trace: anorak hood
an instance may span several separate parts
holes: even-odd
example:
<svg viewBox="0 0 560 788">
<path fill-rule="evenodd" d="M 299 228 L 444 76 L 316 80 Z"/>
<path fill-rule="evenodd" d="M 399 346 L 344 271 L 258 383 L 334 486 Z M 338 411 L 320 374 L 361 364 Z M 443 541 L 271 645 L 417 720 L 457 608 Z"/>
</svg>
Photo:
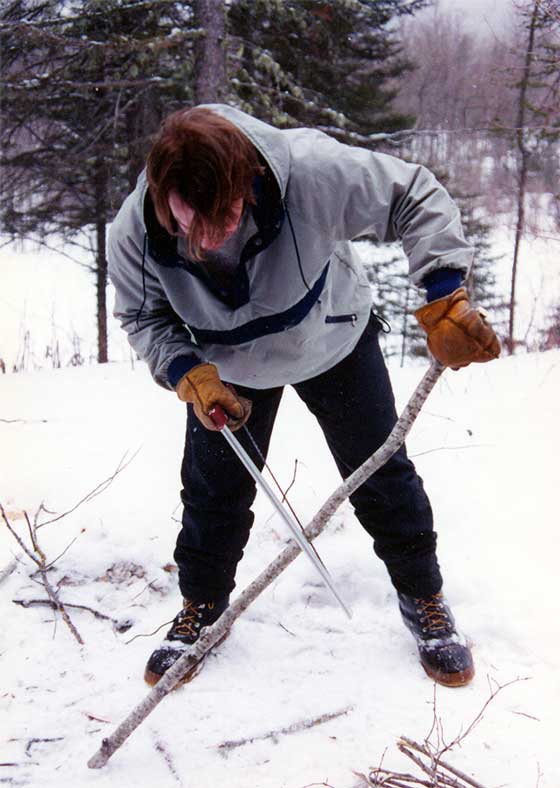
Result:
<svg viewBox="0 0 560 788">
<path fill-rule="evenodd" d="M 284 198 L 286 192 L 290 169 L 290 149 L 288 140 L 283 132 L 255 118 L 236 108 L 221 104 L 209 104 L 201 106 L 214 112 L 234 124 L 253 144 L 266 161 L 279 185 L 281 197 Z"/>
</svg>

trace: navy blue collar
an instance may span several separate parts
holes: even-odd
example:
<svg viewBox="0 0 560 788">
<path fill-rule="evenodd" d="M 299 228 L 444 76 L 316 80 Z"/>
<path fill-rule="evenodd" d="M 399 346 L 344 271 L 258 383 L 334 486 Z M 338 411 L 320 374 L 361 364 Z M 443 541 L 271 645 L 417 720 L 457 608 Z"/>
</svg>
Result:
<svg viewBox="0 0 560 788">
<path fill-rule="evenodd" d="M 241 254 L 240 260 L 228 287 L 223 287 L 211 277 L 202 265 L 181 255 L 178 249 L 178 238 L 169 234 L 158 222 L 152 200 L 147 190 L 144 201 L 144 218 L 147 235 L 147 251 L 156 264 L 168 268 L 180 268 L 202 281 L 215 297 L 231 308 L 236 309 L 248 303 L 250 298 L 247 263 L 271 244 L 281 231 L 285 216 L 285 212 L 277 183 L 269 168 L 265 167 L 265 172 L 254 179 L 253 186 L 256 202 L 251 208 L 257 231 L 247 242 Z"/>
</svg>

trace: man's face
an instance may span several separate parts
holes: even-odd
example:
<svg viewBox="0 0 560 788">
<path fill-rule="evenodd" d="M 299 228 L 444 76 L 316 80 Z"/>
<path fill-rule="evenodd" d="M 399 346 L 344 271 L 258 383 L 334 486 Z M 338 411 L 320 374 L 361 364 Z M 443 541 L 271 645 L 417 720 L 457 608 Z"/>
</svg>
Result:
<svg viewBox="0 0 560 788">
<path fill-rule="evenodd" d="M 225 227 L 215 228 L 203 222 L 204 232 L 201 244 L 202 249 L 206 251 L 212 251 L 221 247 L 235 231 L 238 226 L 243 212 L 244 202 L 243 198 L 239 198 L 232 203 L 230 213 L 230 218 Z M 188 237 L 195 214 L 194 210 L 184 201 L 176 191 L 170 193 L 168 201 L 171 210 L 181 233 Z"/>
</svg>

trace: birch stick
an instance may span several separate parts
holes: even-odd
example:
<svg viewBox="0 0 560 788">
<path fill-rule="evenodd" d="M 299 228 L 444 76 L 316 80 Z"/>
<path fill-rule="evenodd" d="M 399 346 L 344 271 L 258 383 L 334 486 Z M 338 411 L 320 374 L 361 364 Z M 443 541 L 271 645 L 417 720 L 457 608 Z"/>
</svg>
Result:
<svg viewBox="0 0 560 788">
<path fill-rule="evenodd" d="M 102 768 L 116 751 L 168 693 L 195 673 L 197 668 L 213 648 L 227 637 L 234 622 L 250 605 L 284 570 L 300 554 L 301 548 L 291 539 L 281 554 L 253 581 L 204 635 L 170 667 L 149 693 L 131 712 L 109 737 L 102 740 L 101 748 L 88 760 L 88 768 Z M 384 444 L 337 488 L 320 509 L 305 529 L 306 536 L 310 541 L 316 538 L 326 527 L 330 519 L 342 503 L 371 475 L 384 465 L 403 443 L 424 403 L 445 368 L 438 361 L 433 361 L 403 411 Z"/>
</svg>

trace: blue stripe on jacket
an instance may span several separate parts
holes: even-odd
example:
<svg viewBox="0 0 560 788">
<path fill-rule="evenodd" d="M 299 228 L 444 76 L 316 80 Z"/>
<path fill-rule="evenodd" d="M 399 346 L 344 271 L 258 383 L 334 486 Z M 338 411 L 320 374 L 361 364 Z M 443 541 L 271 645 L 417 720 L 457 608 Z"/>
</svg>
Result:
<svg viewBox="0 0 560 788">
<path fill-rule="evenodd" d="M 196 328 L 189 323 L 188 326 L 198 344 L 205 344 L 237 345 L 245 343 L 273 333 L 277 333 L 299 324 L 308 314 L 319 298 L 324 287 L 329 267 L 328 262 L 320 276 L 313 286 L 299 302 L 281 313 L 254 319 L 236 328 L 225 330 L 209 330 Z"/>
</svg>

